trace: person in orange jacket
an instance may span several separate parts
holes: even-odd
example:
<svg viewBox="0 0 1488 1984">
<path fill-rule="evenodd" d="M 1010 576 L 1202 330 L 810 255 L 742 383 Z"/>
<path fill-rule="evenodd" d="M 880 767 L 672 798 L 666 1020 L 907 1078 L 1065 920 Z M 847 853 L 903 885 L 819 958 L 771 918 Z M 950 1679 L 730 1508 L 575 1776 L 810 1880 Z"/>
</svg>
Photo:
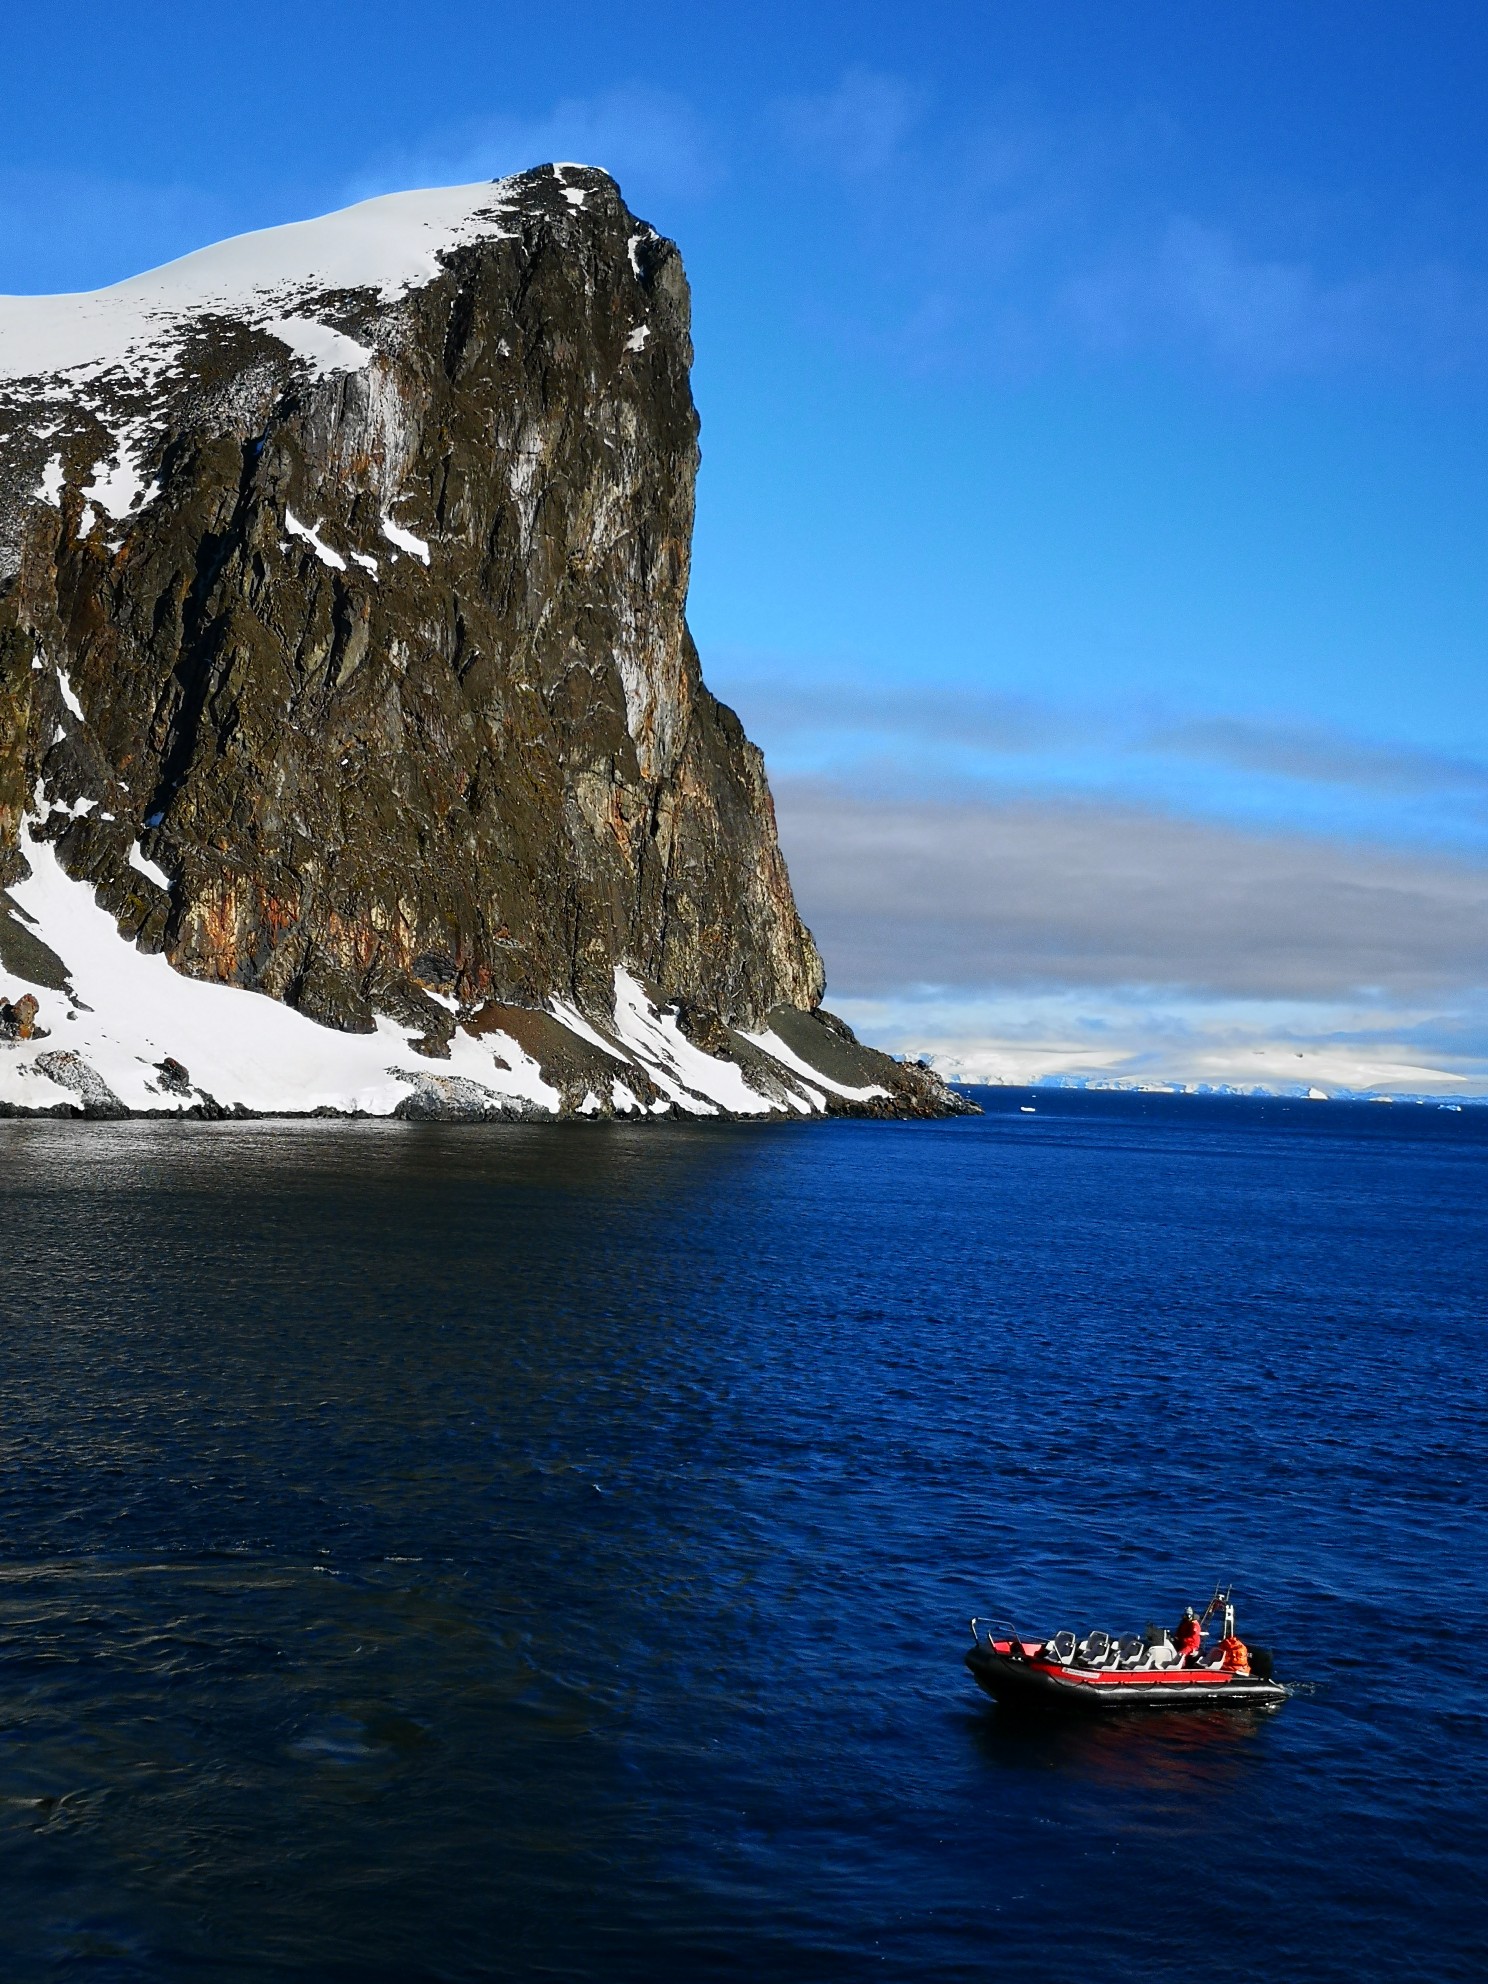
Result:
<svg viewBox="0 0 1488 1984">
<path fill-rule="evenodd" d="M 1219 1642 L 1220 1664 L 1224 1671 L 1247 1675 L 1251 1672 L 1249 1648 L 1232 1630 Z"/>
<path fill-rule="evenodd" d="M 1203 1638 L 1203 1628 L 1193 1605 L 1188 1605 L 1174 1635 L 1175 1648 L 1179 1659 L 1197 1658 L 1201 1650 Z"/>
</svg>

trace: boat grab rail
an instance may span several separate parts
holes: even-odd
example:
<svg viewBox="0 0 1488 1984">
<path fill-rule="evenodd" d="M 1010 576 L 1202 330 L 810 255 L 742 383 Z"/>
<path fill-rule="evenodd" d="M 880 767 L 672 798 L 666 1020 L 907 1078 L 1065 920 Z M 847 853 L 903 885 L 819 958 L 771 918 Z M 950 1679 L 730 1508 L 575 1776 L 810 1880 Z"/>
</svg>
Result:
<svg viewBox="0 0 1488 1984">
<path fill-rule="evenodd" d="M 986 1645 L 1000 1639 L 1015 1641 L 1023 1645 L 1026 1636 L 1010 1621 L 998 1618 L 985 1618 L 974 1615 L 969 1622 L 974 1645 L 984 1645 L 982 1629 L 986 1629 Z"/>
</svg>

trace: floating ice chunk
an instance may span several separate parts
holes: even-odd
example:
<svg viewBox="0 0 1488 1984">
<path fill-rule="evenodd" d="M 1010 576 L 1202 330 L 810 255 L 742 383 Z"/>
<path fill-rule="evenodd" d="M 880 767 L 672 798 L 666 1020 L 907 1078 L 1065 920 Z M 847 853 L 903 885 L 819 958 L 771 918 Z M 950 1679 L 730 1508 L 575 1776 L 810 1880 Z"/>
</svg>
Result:
<svg viewBox="0 0 1488 1984">
<path fill-rule="evenodd" d="M 351 561 L 371 574 L 375 580 L 378 575 L 378 560 L 367 554 L 353 550 L 349 554 Z"/>
<path fill-rule="evenodd" d="M 313 319 L 291 315 L 269 320 L 262 325 L 263 329 L 284 344 L 320 378 L 361 370 L 370 364 L 375 354 L 371 348 L 362 345 L 352 338 Z"/>
<path fill-rule="evenodd" d="M 430 562 L 430 549 L 428 543 L 396 523 L 390 515 L 384 514 L 381 520 L 381 527 L 384 537 L 396 547 L 420 559 L 426 567 Z"/>
<path fill-rule="evenodd" d="M 67 671 L 59 667 L 57 671 L 58 685 L 64 704 L 73 716 L 80 721 L 86 721 L 85 714 L 81 704 L 71 686 Z"/>
<path fill-rule="evenodd" d="M 305 525 L 290 510 L 286 509 L 285 518 L 286 528 L 291 536 L 302 539 L 310 545 L 318 559 L 326 566 L 343 572 L 347 570 L 347 563 L 344 557 L 326 545 L 318 534 L 319 526 L 313 528 Z"/>
<path fill-rule="evenodd" d="M 626 340 L 626 350 L 637 353 L 643 349 L 649 336 L 649 325 L 643 324 L 638 326 L 630 332 Z"/>
<path fill-rule="evenodd" d="M 64 475 L 61 453 L 52 457 L 44 469 L 42 479 L 34 494 L 53 506 L 60 508 L 60 501 L 64 483 Z"/>
<path fill-rule="evenodd" d="M 171 878 L 158 865 L 145 856 L 136 842 L 132 845 L 128 856 L 129 864 L 139 873 L 156 884 L 167 893 L 171 892 L 173 885 Z"/>
</svg>

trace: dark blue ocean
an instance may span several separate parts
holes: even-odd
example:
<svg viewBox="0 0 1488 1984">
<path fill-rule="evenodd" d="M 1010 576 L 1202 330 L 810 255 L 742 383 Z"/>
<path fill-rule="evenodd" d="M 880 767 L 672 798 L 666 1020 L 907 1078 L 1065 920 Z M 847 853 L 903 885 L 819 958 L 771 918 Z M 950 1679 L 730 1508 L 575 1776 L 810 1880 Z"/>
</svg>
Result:
<svg viewBox="0 0 1488 1984">
<path fill-rule="evenodd" d="M 1045 1980 L 1480 1978 L 1488 1968 L 1488 1341 L 1488 1111 L 1047 1095 L 997 1092 L 978 1121 L 707 1128 L 0 1124 L 0 1978 L 227 1980 Z M 962 1669 L 971 1613 L 1010 1615 L 1028 1632 L 1167 1621 L 1233 1580 L 1242 1626 L 1303 1689 L 1269 1720 L 1174 1716 L 1126 1726 L 1009 1726 Z"/>
</svg>

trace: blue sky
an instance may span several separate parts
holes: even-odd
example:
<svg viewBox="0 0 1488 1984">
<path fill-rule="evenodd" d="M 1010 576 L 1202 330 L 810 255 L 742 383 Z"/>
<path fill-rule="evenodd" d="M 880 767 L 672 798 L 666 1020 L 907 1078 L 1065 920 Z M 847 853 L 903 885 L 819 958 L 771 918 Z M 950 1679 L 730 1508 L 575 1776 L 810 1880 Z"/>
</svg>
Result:
<svg viewBox="0 0 1488 1984">
<path fill-rule="evenodd" d="M 284 5 L 242 13 L 167 6 L 24 8 L 10 18 L 0 131 L 0 289 L 91 288 L 240 229 L 302 217 L 393 186 L 482 177 L 556 156 L 608 165 L 638 211 L 681 242 L 694 283 L 703 456 L 692 615 L 708 676 L 766 747 L 799 896 L 827 954 L 831 1002 L 878 1039 L 977 1072 L 1488 1092 L 1488 236 L 1482 8 L 1466 4 L 675 7 Z"/>
</svg>

